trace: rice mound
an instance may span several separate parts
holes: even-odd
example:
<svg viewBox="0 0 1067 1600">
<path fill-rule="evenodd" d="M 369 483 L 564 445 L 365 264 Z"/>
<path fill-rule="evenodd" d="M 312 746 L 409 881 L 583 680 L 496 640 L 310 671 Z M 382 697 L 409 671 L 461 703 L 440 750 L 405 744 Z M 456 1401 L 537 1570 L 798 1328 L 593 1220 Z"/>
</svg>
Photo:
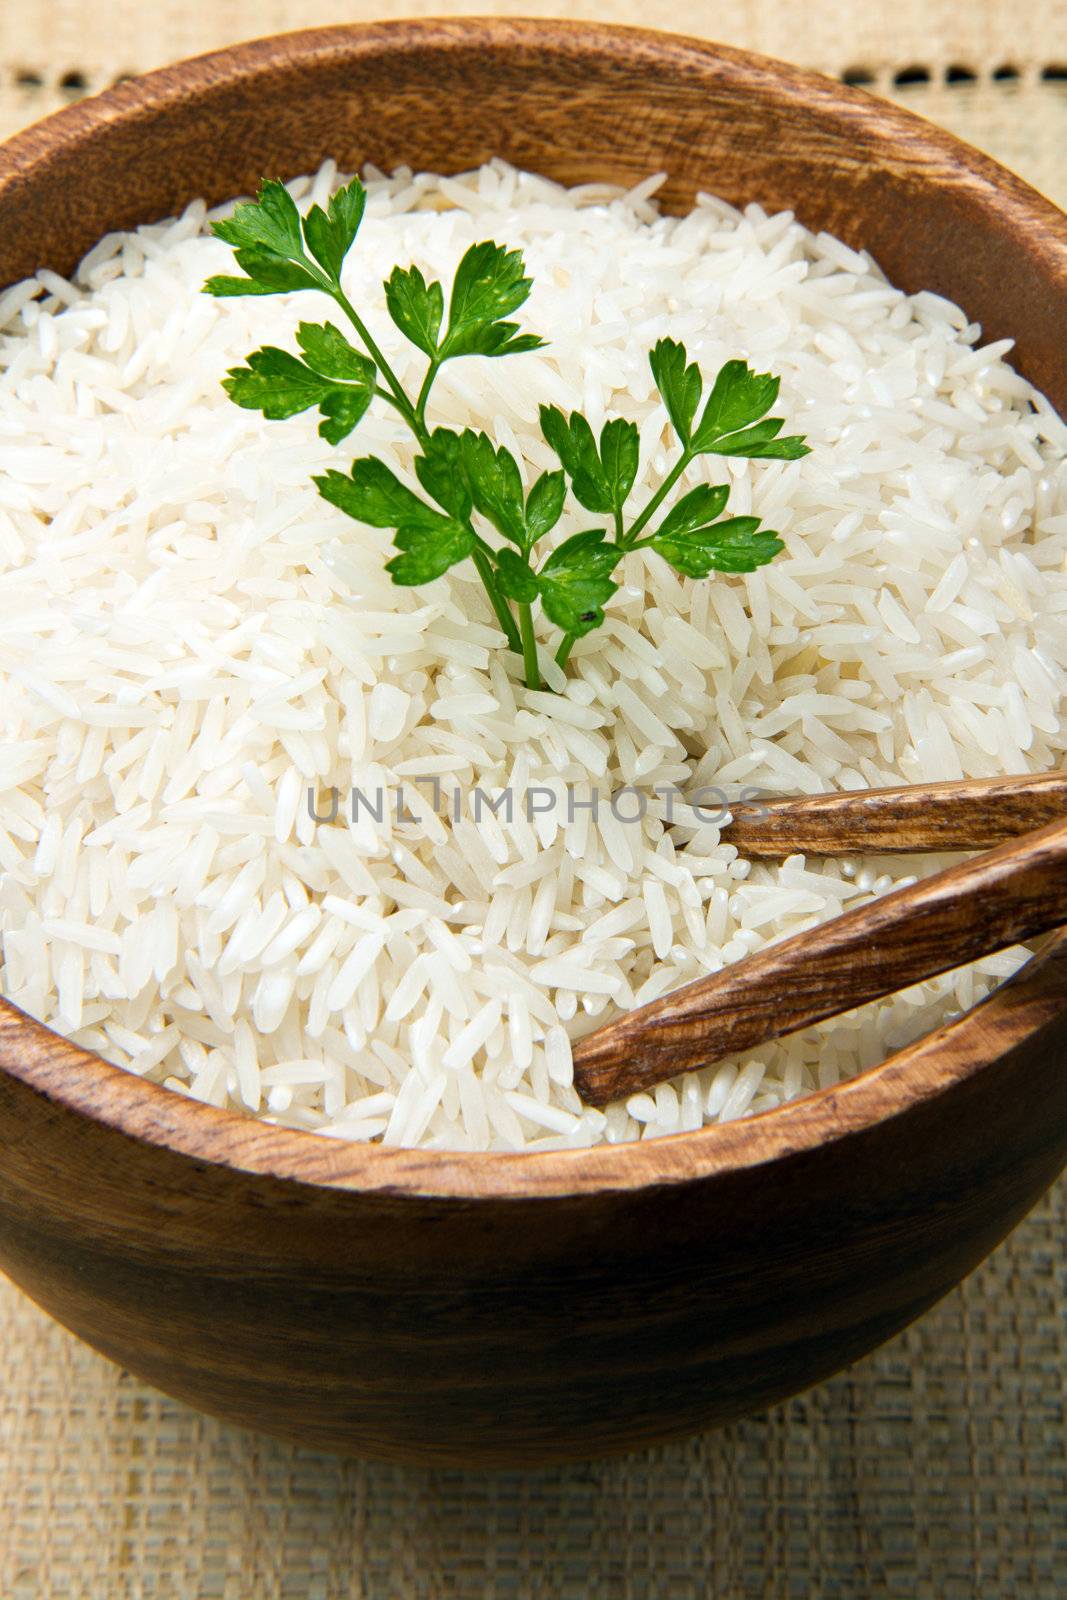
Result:
<svg viewBox="0 0 1067 1600">
<path fill-rule="evenodd" d="M 551 341 L 536 354 L 448 363 L 430 401 L 433 424 L 484 427 L 534 475 L 555 463 L 537 427 L 540 402 L 636 420 L 643 448 L 635 504 L 660 482 L 676 451 L 646 360 L 659 336 L 682 339 L 708 379 L 731 356 L 783 377 L 778 411 L 814 452 L 797 463 L 702 459 L 679 488 L 729 479 L 731 514 L 756 513 L 784 536 L 786 552 L 751 576 L 684 581 L 650 550 L 630 555 L 604 627 L 576 645 L 566 678 L 543 653 L 553 693 L 527 692 L 470 564 L 421 590 L 395 588 L 384 569 L 390 535 L 354 524 L 317 496 L 311 474 L 375 453 L 415 488 L 410 440 L 386 406 L 375 406 L 340 451 L 318 438 L 314 412 L 277 424 L 231 405 L 219 379 L 262 342 L 292 347 L 297 321 L 338 318 L 324 297 L 210 300 L 199 289 L 233 260 L 196 203 L 180 218 L 101 240 L 69 282 L 47 271 L 0 296 L 0 990 L 25 1010 L 124 1068 L 206 1102 L 337 1137 L 440 1148 L 553 1148 L 648 1138 L 763 1111 L 855 1073 L 981 998 L 1026 956 L 1016 949 L 599 1112 L 582 1107 L 571 1081 L 570 1042 L 612 1015 L 944 864 L 945 856 L 748 864 L 670 790 L 805 792 L 1044 770 L 1061 762 L 1067 642 L 1067 428 L 960 311 L 935 295 L 897 292 L 869 258 L 782 215 L 702 197 L 687 218 L 657 216 L 652 178 L 628 193 L 600 185 L 567 190 L 495 162 L 463 178 L 370 172 L 368 217 L 346 265 L 345 284 L 406 385 L 417 387 L 424 361 L 386 318 L 380 284 L 398 261 L 447 281 L 466 246 L 487 236 L 523 249 L 535 285 L 522 322 Z M 339 180 L 333 164 L 289 186 L 302 207 L 324 199 Z M 308 793 L 324 815 L 331 785 L 342 797 L 336 823 L 313 820 Z M 473 816 L 473 790 L 515 803 Z M 555 538 L 595 521 L 571 505 Z M 389 802 L 351 817 L 351 790 Z M 566 804 L 567 788 L 600 806 Z"/>
</svg>

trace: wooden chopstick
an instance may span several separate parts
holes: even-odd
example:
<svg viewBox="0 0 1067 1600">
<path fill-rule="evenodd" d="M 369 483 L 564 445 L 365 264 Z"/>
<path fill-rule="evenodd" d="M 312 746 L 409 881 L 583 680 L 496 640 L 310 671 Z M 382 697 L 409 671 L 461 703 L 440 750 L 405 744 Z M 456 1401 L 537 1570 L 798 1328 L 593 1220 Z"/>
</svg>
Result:
<svg viewBox="0 0 1067 1600">
<path fill-rule="evenodd" d="M 986 849 L 1067 815 L 1067 773 L 1055 772 L 1037 775 L 923 784 L 882 789 L 782 797 L 729 805 L 732 820 L 721 833 L 745 857 L 783 858 L 794 853 L 821 855 L 915 852 L 929 850 Z"/>
<path fill-rule="evenodd" d="M 1059 926 L 1067 920 L 1067 820 L 1061 820 L 807 930 L 621 1016 L 574 1044 L 574 1083 L 583 1099 L 597 1107 L 735 1052 L 747 1050 Z"/>
</svg>

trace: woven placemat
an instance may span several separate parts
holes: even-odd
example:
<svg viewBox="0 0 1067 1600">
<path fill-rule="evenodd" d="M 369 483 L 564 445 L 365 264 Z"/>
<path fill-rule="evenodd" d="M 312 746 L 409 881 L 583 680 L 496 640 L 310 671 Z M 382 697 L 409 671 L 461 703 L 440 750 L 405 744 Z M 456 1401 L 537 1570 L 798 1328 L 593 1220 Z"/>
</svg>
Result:
<svg viewBox="0 0 1067 1600">
<path fill-rule="evenodd" d="M 524 1473 L 421 1471 L 312 1455 L 202 1418 L 96 1357 L 0 1279 L 0 1600 L 712 1600 L 1063 1600 L 1067 1586 L 1067 1185 L 1062 1183 L 981 1270 L 922 1321 L 866 1361 L 800 1399 L 716 1434 L 611 1462 Z M 612 17 L 744 45 L 869 84 L 983 147 L 1067 205 L 1067 3 L 1052 0 L 1012 8 L 995 0 L 737 0 L 586 0 L 487 5 L 300 0 L 0 0 L 0 136 L 118 77 L 243 38 L 306 25 L 370 17 L 471 12 Z"/>
<path fill-rule="evenodd" d="M 101 1360 L 10 1289 L 0 1295 L 0 1590 L 3 1600 L 888 1600 L 1062 1600 L 1067 1588 L 1067 1288 L 1067 1187 L 1061 1185 L 979 1272 L 913 1328 L 853 1369 L 795 1401 L 718 1433 L 607 1462 L 487 1475 L 339 1460 L 292 1448 L 202 1418 Z"/>
</svg>

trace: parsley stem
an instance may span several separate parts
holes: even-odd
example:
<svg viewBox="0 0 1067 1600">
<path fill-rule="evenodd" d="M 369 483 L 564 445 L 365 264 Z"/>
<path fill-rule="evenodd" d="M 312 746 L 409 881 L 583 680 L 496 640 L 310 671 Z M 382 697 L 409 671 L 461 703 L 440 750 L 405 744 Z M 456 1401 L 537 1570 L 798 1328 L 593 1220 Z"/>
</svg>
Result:
<svg viewBox="0 0 1067 1600">
<path fill-rule="evenodd" d="M 522 643 L 510 606 L 499 588 L 493 566 L 494 553 L 491 546 L 475 531 L 469 517 L 465 525 L 474 538 L 475 546 L 472 557 L 494 609 L 508 639 L 510 648 L 517 653 L 522 653 Z"/>
<path fill-rule="evenodd" d="M 634 541 L 653 516 L 693 458 L 687 448 L 663 481 L 661 485 L 631 526 L 621 543 L 626 551 L 635 548 Z"/>
<path fill-rule="evenodd" d="M 437 357 L 431 358 L 416 402 L 415 411 L 416 420 L 425 428 L 425 412 L 431 387 L 440 368 L 440 362 Z"/>
<path fill-rule="evenodd" d="M 574 633 L 567 632 L 564 636 L 556 652 L 555 659 L 557 663 L 561 668 L 565 666 L 577 637 Z"/>
<path fill-rule="evenodd" d="M 424 448 L 428 439 L 427 431 L 412 405 L 410 400 L 375 340 L 338 283 L 328 291 L 356 329 L 369 354 L 378 367 L 395 398 L 396 406 Z"/>
<path fill-rule="evenodd" d="M 527 689 L 538 690 L 542 688 L 532 616 L 532 606 L 528 603 L 519 603 L 518 608 L 520 623 L 523 655 L 525 667 Z"/>
<path fill-rule="evenodd" d="M 441 364 L 439 357 L 432 357 L 414 405 L 364 322 L 342 289 L 338 279 L 321 284 L 352 324 L 392 393 L 379 392 L 381 397 L 393 406 L 408 425 L 424 451 L 429 446 L 429 433 L 425 420 L 425 412 L 431 387 Z M 523 655 L 528 688 L 541 688 L 541 681 L 530 605 L 519 605 L 521 629 L 517 626 L 510 606 L 498 587 L 492 561 L 492 548 L 475 531 L 468 517 L 467 527 L 477 541 L 471 557 L 512 651 Z M 312 262 L 306 261 L 307 269 L 322 280 L 323 275 Z M 621 518 L 617 516 L 617 526 L 621 526 Z"/>
<path fill-rule="evenodd" d="M 423 449 L 427 448 L 429 441 L 424 415 L 430 387 L 438 369 L 438 363 L 431 361 L 415 407 L 360 317 L 338 284 L 330 289 L 332 296 L 356 329 L 368 352 L 377 365 L 393 394 L 381 396 L 390 402 L 405 420 Z M 524 645 L 509 605 L 499 590 L 491 562 L 492 548 L 475 533 L 477 543 L 473 555 L 474 563 L 512 651 L 525 654 Z M 537 670 L 535 653 L 534 658 L 535 675 Z"/>
<path fill-rule="evenodd" d="M 522 641 L 509 605 L 497 586 L 491 563 L 484 550 L 476 547 L 472 554 L 473 562 L 485 588 L 498 620 L 508 640 L 509 646 L 515 653 L 524 654 Z M 479 540 L 479 544 L 485 543 Z"/>
</svg>

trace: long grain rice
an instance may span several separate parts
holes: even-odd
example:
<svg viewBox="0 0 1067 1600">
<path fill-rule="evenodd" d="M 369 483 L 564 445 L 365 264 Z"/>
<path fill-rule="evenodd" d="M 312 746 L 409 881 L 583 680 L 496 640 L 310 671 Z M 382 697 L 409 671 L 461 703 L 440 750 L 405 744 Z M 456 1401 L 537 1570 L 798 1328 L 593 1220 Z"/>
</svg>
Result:
<svg viewBox="0 0 1067 1600">
<path fill-rule="evenodd" d="M 434 422 L 487 428 L 520 457 L 527 480 L 555 463 L 537 427 L 541 401 L 634 419 L 643 440 L 638 496 L 659 483 L 675 448 L 646 361 L 657 337 L 682 338 L 707 375 L 734 355 L 782 375 L 780 410 L 814 451 L 796 464 L 702 459 L 685 482 L 730 481 L 732 512 L 758 514 L 782 532 L 787 552 L 754 575 L 686 582 L 649 550 L 629 557 L 605 627 L 577 644 L 565 677 L 541 639 L 548 692 L 529 692 L 468 567 L 415 592 L 388 581 L 389 535 L 351 523 L 317 497 L 311 476 L 356 452 L 378 454 L 413 486 L 411 447 L 387 407 L 373 408 L 343 452 L 318 438 L 315 413 L 274 424 L 230 404 L 218 380 L 263 342 L 292 346 L 298 320 L 329 315 L 306 294 L 214 302 L 199 293 L 204 278 L 231 265 L 199 202 L 178 219 L 101 239 L 69 282 L 46 271 L 0 298 L 0 990 L 28 1011 L 133 1072 L 206 1102 L 336 1137 L 443 1148 L 539 1149 L 651 1137 L 753 1114 L 849 1076 L 986 995 L 1026 954 L 1015 949 L 598 1113 L 582 1107 L 572 1085 L 571 1042 L 611 1015 L 943 865 L 943 857 L 749 864 L 723 843 L 702 791 L 841 789 L 1047 769 L 1061 762 L 1067 641 L 1067 428 L 960 311 L 936 295 L 898 293 L 866 254 L 781 216 L 703 196 L 687 218 L 658 217 L 653 176 L 628 193 L 600 184 L 568 191 L 495 162 L 462 178 L 369 173 L 369 211 L 345 278 L 404 382 L 418 383 L 421 359 L 382 313 L 381 282 L 397 260 L 446 279 L 469 243 L 489 235 L 523 248 L 536 287 L 522 317 L 552 342 L 521 359 L 449 363 L 433 391 Z M 340 181 L 330 164 L 289 187 L 303 207 Z M 557 536 L 588 523 L 572 505 Z"/>
</svg>

